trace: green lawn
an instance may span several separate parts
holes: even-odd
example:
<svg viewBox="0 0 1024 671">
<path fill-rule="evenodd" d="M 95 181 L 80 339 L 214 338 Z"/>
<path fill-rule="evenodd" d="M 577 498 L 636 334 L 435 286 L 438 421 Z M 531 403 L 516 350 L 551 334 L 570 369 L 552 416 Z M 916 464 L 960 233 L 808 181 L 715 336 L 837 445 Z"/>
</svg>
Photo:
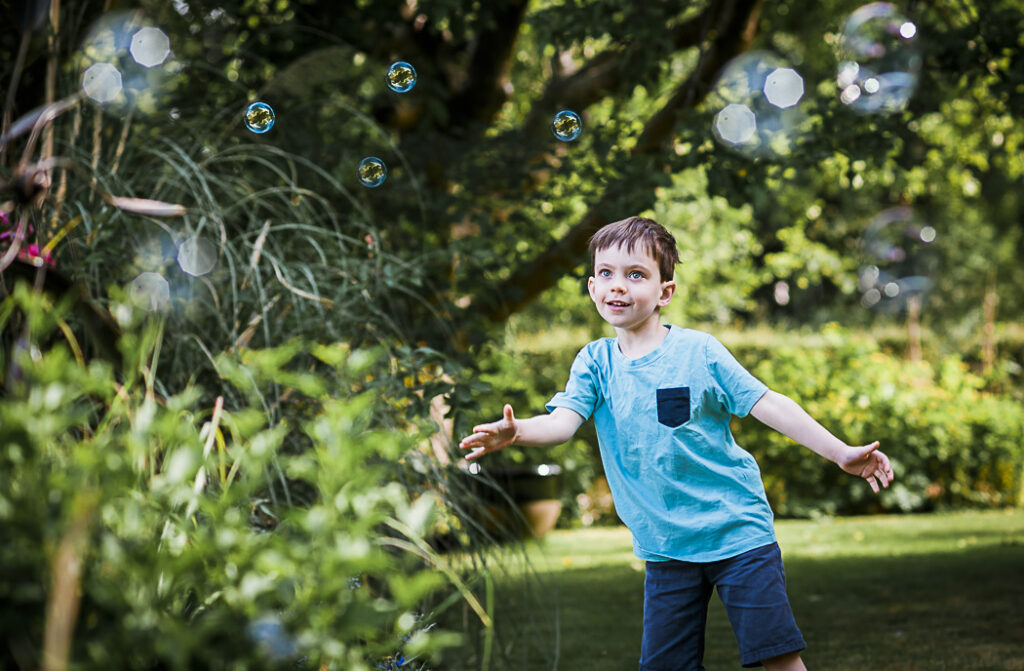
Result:
<svg viewBox="0 0 1024 671">
<path fill-rule="evenodd" d="M 785 558 L 791 603 L 809 646 L 804 657 L 809 668 L 837 671 L 1024 670 L 1024 510 L 777 522 L 777 531 Z M 497 580 L 495 637 L 505 657 L 496 653 L 491 669 L 619 671 L 636 668 L 641 637 L 643 566 L 632 554 L 629 532 L 624 529 L 587 529 L 554 532 L 541 543 L 529 544 L 526 558 L 535 570 L 512 569 Z M 705 665 L 708 671 L 740 668 L 735 641 L 719 600 L 712 598 Z M 480 668 L 479 649 L 465 651 L 466 668 Z"/>
</svg>

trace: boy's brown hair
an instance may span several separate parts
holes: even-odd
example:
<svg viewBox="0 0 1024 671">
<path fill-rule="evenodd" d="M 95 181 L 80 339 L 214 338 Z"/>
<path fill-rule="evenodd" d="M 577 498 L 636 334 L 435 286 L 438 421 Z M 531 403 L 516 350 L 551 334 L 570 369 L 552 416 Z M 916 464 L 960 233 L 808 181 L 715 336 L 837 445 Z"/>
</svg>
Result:
<svg viewBox="0 0 1024 671">
<path fill-rule="evenodd" d="M 674 236 L 658 223 L 648 218 L 634 216 L 602 226 L 591 238 L 589 243 L 592 271 L 596 252 L 609 248 L 622 246 L 630 254 L 639 245 L 656 261 L 662 282 L 672 281 L 674 273 L 674 266 L 680 261 Z"/>
</svg>

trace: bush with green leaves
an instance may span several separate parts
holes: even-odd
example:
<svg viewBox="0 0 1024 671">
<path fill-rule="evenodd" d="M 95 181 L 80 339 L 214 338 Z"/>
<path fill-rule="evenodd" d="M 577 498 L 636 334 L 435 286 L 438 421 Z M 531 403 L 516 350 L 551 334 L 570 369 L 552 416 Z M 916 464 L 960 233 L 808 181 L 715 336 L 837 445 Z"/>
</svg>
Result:
<svg viewBox="0 0 1024 671">
<path fill-rule="evenodd" d="M 422 539 L 434 516 L 436 497 L 427 492 L 415 497 L 388 476 L 388 466 L 411 448 L 408 434 L 371 428 L 377 395 L 347 391 L 374 360 L 373 354 L 339 345 L 303 347 L 298 342 L 267 350 L 246 350 L 216 357 L 217 370 L 250 401 L 235 407 L 199 407 L 200 392 L 194 386 L 162 398 L 153 387 L 162 323 L 123 310 L 122 365 L 78 360 L 70 331 L 56 332 L 67 309 L 20 285 L 0 306 L 0 328 L 11 328 L 17 316 L 23 337 L 12 351 L 1 354 L 5 396 L 0 403 L 0 593 L 0 632 L 7 664 L 32 669 L 47 660 L 69 659 L 75 669 L 220 669 L 285 668 L 376 669 L 404 658 L 403 668 L 426 668 L 460 637 L 433 627 L 440 611 L 463 598 L 485 622 L 489 618 L 458 576 L 451 572 Z M 256 391 L 270 380 L 286 385 L 310 404 L 306 418 L 269 425 Z M 295 371 L 305 355 L 329 367 L 330 376 Z M 274 481 L 287 483 L 276 491 L 295 494 L 291 506 L 269 503 Z M 300 434 L 304 450 L 283 450 L 287 435 Z"/>
<path fill-rule="evenodd" d="M 895 485 L 877 497 L 863 481 L 845 474 L 825 460 L 750 417 L 732 422 L 737 441 L 758 458 L 769 498 L 777 514 L 784 516 L 1007 506 L 1021 503 L 1022 469 L 1024 465 L 1024 411 L 1017 400 L 1022 390 L 1005 382 L 993 393 L 991 379 L 974 374 L 958 356 L 935 356 L 931 361 L 913 363 L 886 349 L 888 341 L 878 339 L 871 333 L 856 333 L 828 326 L 813 334 L 761 329 L 716 333 L 739 361 L 772 388 L 797 400 L 809 413 L 842 439 L 859 444 L 879 439 L 897 471 Z M 544 411 L 544 403 L 565 384 L 571 362 L 582 343 L 601 334 L 579 328 L 548 331 L 535 335 L 525 329 L 510 336 L 505 348 L 480 361 L 493 391 L 479 396 L 484 420 L 498 416 L 503 402 L 511 402 L 522 417 Z M 567 445 L 557 447 L 508 450 L 492 457 L 496 464 L 555 462 L 564 468 L 563 525 L 577 517 L 577 498 L 602 471 L 589 421 Z M 997 363 L 997 371 L 1013 362 L 1004 358 Z"/>
<path fill-rule="evenodd" d="M 757 456 L 772 505 L 780 515 L 803 516 L 808 514 L 895 511 L 907 512 L 956 507 L 999 507 L 1020 503 L 1024 454 L 1024 409 L 1011 396 L 984 392 L 985 380 L 971 372 L 957 355 L 930 361 L 912 362 L 883 352 L 872 339 L 853 336 L 836 328 L 826 327 L 819 338 L 798 343 L 786 338 L 748 338 L 730 344 L 733 354 L 769 386 L 796 399 L 814 417 L 845 441 L 860 445 L 877 439 L 892 462 L 897 480 L 878 497 L 859 479 L 848 476 L 833 465 L 751 418 L 733 422 L 737 441 Z"/>
</svg>

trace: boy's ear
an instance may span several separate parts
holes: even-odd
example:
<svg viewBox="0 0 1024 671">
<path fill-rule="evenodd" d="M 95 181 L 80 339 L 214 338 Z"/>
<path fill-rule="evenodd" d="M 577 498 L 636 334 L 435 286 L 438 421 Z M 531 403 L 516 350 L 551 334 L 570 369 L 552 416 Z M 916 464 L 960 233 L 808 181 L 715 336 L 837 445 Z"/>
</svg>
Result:
<svg viewBox="0 0 1024 671">
<path fill-rule="evenodd" d="M 588 292 L 593 300 L 594 297 L 594 292 L 595 280 L 594 276 L 589 276 L 587 282 Z"/>
<path fill-rule="evenodd" d="M 658 303 L 659 307 L 665 307 L 670 303 L 674 295 L 676 288 L 676 283 L 672 280 L 668 281 L 662 283 L 662 293 Z"/>
</svg>

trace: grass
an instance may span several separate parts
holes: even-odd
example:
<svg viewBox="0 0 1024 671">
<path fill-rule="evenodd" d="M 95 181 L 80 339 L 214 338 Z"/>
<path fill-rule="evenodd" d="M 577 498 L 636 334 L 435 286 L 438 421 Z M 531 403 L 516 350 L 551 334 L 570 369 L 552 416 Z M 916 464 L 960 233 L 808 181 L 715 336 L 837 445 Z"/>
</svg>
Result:
<svg viewBox="0 0 1024 671">
<path fill-rule="evenodd" d="M 803 657 L 809 668 L 842 671 L 1024 670 L 1024 510 L 1005 511 L 830 519 L 815 521 L 778 521 L 777 531 L 786 566 L 791 604 L 809 646 Z M 511 571 L 497 580 L 495 637 L 504 657 L 496 654 L 492 669 L 587 669 L 593 671 L 636 669 L 642 632 L 643 564 L 632 555 L 629 531 L 618 528 L 554 531 L 541 543 L 528 545 L 527 558 L 537 573 Z M 709 617 L 705 665 L 708 671 L 740 668 L 737 646 L 719 599 L 713 597 Z M 467 650 L 466 668 L 480 668 L 479 654 Z"/>
</svg>

